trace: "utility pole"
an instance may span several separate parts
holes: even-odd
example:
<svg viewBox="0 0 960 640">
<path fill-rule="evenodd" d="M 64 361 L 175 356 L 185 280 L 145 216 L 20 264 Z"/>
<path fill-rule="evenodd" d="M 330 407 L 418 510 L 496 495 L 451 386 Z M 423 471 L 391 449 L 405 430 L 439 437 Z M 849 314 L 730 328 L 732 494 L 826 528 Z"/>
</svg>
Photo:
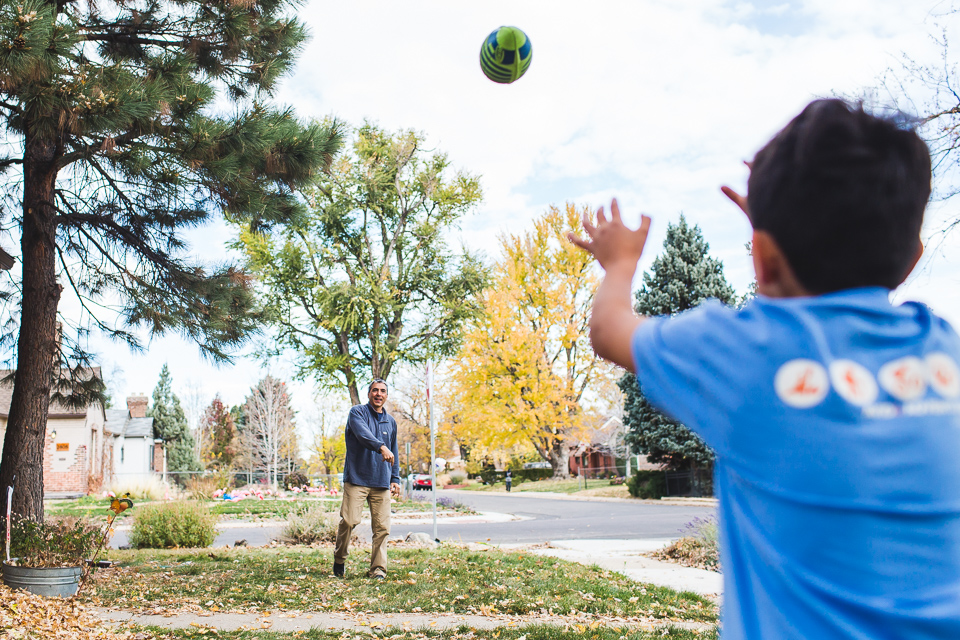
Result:
<svg viewBox="0 0 960 640">
<path fill-rule="evenodd" d="M 438 540 L 437 519 L 437 502 L 435 440 L 435 419 L 433 389 L 433 367 L 432 362 L 427 362 L 427 392 L 429 407 L 430 443 L 430 462 L 431 482 L 433 509 L 433 535 L 435 540 Z"/>
</svg>

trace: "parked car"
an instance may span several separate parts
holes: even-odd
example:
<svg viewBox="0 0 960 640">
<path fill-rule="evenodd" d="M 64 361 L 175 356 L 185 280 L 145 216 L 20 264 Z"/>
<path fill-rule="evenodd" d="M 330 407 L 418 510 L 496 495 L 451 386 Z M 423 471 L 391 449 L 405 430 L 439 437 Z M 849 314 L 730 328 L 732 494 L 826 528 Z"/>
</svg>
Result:
<svg viewBox="0 0 960 640">
<path fill-rule="evenodd" d="M 430 475 L 426 474 L 412 474 L 411 478 L 412 480 L 412 489 L 432 489 L 432 479 Z"/>
</svg>

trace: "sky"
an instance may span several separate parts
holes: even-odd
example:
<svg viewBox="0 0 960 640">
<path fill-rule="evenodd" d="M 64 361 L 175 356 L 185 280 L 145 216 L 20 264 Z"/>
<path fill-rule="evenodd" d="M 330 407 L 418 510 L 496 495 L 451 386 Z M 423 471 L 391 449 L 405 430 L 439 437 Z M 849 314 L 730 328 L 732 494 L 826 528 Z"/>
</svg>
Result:
<svg viewBox="0 0 960 640">
<path fill-rule="evenodd" d="M 496 259 L 498 234 L 524 232 L 549 205 L 570 202 L 598 207 L 617 197 L 626 222 L 635 227 L 642 212 L 654 220 L 640 270 L 647 269 L 661 249 L 667 225 L 683 216 L 701 229 L 713 256 L 722 260 L 728 281 L 742 294 L 754 277 L 746 248 L 751 230 L 745 218 L 718 190 L 724 183 L 744 192 L 748 170 L 742 164 L 811 99 L 835 95 L 857 95 L 891 69 L 899 69 L 904 51 L 917 61 L 936 61 L 939 51 L 930 36 L 947 3 L 893 0 L 821 0 L 783 1 L 672 0 L 483 2 L 361 0 L 337 3 L 312 0 L 299 13 L 312 35 L 294 72 L 282 83 L 276 97 L 304 119 L 334 116 L 356 126 L 368 119 L 390 130 L 413 128 L 426 133 L 431 148 L 447 153 L 454 166 L 480 176 L 485 199 L 451 236 L 451 241 L 484 252 L 490 262 Z M 238 404 L 266 371 L 289 378 L 289 368 L 283 362 L 263 363 L 250 356 L 252 348 L 238 354 L 232 366 L 217 367 L 203 360 L 196 346 L 174 336 L 152 340 L 143 354 L 94 338 L 110 388 L 118 401 L 133 393 L 151 394 L 164 362 L 170 366 L 176 392 L 199 406 L 218 393 L 227 405 Z M 897 300 L 921 300 L 959 327 L 960 232 L 941 240 L 937 232 L 957 210 L 960 200 L 932 203 L 924 232 L 930 249 L 914 274 L 894 295 Z M 529 34 L 534 58 L 527 74 L 512 85 L 498 85 L 484 78 L 477 59 L 484 37 L 501 25 L 517 26 Z M 190 235 L 191 250 L 213 261 L 226 257 L 230 231 L 219 222 Z M 337 404 L 315 400 L 311 383 L 296 383 L 291 389 L 303 425 Z"/>
</svg>

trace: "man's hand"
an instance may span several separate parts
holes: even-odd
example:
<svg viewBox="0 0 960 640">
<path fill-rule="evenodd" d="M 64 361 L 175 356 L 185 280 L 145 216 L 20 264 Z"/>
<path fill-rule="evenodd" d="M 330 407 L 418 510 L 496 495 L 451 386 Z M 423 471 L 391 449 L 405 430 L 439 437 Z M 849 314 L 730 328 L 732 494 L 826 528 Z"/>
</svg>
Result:
<svg viewBox="0 0 960 640">
<path fill-rule="evenodd" d="M 380 447 L 380 452 L 384 461 L 391 465 L 394 461 L 394 456 L 391 450 L 385 445 Z"/>
<path fill-rule="evenodd" d="M 391 483 L 390 488 L 391 494 L 393 498 L 399 499 L 401 495 L 401 486 L 396 483 Z"/>
<path fill-rule="evenodd" d="M 617 199 L 611 201 L 609 221 L 602 207 L 597 211 L 597 225 L 593 225 L 588 216 L 584 214 L 582 224 L 590 240 L 585 240 L 572 233 L 568 235 L 571 242 L 591 253 L 607 272 L 616 269 L 628 270 L 632 277 L 643 251 L 651 221 L 648 216 L 642 216 L 640 228 L 635 231 L 630 230 L 623 224 L 620 214 Z"/>
</svg>

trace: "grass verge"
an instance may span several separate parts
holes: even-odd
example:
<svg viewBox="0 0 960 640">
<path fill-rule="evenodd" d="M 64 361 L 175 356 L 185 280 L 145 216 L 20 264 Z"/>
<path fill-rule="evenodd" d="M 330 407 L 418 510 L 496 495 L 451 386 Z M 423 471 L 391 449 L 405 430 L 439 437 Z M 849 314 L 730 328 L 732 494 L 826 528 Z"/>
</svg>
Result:
<svg viewBox="0 0 960 640">
<path fill-rule="evenodd" d="M 548 492 L 569 494 L 610 496 L 617 497 L 630 497 L 624 485 L 610 485 L 609 479 L 589 479 L 585 482 L 581 479 L 526 481 L 512 485 L 512 492 Z M 505 492 L 505 484 L 501 481 L 494 485 L 484 485 L 480 483 L 472 484 L 462 488 L 461 490 L 495 492 Z"/>
<path fill-rule="evenodd" d="M 495 614 L 593 614 L 678 621 L 715 622 L 716 606 L 696 594 L 636 583 L 618 573 L 533 554 L 445 546 L 438 549 L 390 549 L 390 573 L 384 582 L 365 578 L 367 553 L 355 551 L 348 561 L 346 580 L 331 577 L 332 553 L 331 549 L 269 548 L 198 550 L 148 550 L 111 552 L 111 558 L 119 561 L 122 566 L 98 572 L 92 585 L 81 596 L 85 603 L 129 609 L 178 609 L 246 612 L 268 610 L 401 612 Z"/>
</svg>

